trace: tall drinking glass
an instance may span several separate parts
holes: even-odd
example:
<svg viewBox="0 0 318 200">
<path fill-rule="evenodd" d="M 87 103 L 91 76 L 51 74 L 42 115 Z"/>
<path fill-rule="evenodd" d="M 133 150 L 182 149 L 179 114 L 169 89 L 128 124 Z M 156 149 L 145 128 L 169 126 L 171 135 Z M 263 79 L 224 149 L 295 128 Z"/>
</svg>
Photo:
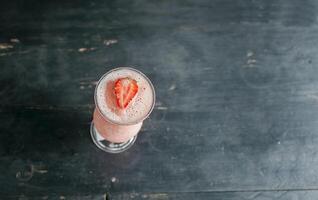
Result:
<svg viewBox="0 0 318 200">
<path fill-rule="evenodd" d="M 93 141 L 97 147 L 106 152 L 113 153 L 119 153 L 124 151 L 131 147 L 135 141 L 145 119 L 149 116 L 153 109 L 155 104 L 155 90 L 150 80 L 141 72 L 133 68 L 127 67 L 120 67 L 112 70 L 103 75 L 96 86 L 94 96 L 95 104 L 95 108 L 90 130 Z"/>
</svg>

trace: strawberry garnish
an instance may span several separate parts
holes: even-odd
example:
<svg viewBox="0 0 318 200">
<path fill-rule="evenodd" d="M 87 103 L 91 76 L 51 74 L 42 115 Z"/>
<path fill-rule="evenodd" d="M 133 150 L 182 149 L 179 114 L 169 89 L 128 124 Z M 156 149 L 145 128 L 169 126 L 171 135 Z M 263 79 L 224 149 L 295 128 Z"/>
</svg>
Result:
<svg viewBox="0 0 318 200">
<path fill-rule="evenodd" d="M 122 78 L 118 79 L 115 83 L 114 89 L 117 101 L 117 104 L 119 108 L 123 109 L 127 107 L 130 102 L 134 97 L 138 91 L 138 86 L 136 80 L 126 77 L 127 78 Z"/>
</svg>

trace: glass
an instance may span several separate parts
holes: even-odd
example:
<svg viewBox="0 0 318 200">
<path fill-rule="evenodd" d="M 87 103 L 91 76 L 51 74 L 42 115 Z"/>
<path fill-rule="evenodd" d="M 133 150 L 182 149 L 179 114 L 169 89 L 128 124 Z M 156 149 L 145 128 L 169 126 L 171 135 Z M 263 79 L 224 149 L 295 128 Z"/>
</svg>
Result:
<svg viewBox="0 0 318 200">
<path fill-rule="evenodd" d="M 103 75 L 96 85 L 94 96 L 95 104 L 95 108 L 91 125 L 90 133 L 93 140 L 97 147 L 106 152 L 113 153 L 119 153 L 124 151 L 131 147 L 134 143 L 145 119 L 149 116 L 153 109 L 155 104 L 155 90 L 150 80 L 141 72 L 133 68 L 127 67 L 120 67 L 112 70 Z M 115 81 L 121 78 L 127 78 L 125 77 L 131 78 L 137 81 L 138 91 L 135 96 L 125 109 L 120 109 L 116 104 L 116 98 L 114 90 Z"/>
</svg>

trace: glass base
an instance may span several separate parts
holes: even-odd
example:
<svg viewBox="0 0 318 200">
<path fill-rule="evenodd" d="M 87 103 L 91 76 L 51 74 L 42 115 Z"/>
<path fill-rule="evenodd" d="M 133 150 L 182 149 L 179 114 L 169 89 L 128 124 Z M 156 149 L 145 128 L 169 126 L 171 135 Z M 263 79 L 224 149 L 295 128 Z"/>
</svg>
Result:
<svg viewBox="0 0 318 200">
<path fill-rule="evenodd" d="M 126 142 L 120 143 L 113 143 L 108 141 L 101 136 L 98 132 L 94 126 L 94 125 L 93 121 L 91 124 L 90 131 L 92 139 L 96 146 L 100 149 L 106 152 L 111 153 L 120 153 L 130 148 L 134 143 L 137 137 L 137 135 L 132 138 Z"/>
</svg>

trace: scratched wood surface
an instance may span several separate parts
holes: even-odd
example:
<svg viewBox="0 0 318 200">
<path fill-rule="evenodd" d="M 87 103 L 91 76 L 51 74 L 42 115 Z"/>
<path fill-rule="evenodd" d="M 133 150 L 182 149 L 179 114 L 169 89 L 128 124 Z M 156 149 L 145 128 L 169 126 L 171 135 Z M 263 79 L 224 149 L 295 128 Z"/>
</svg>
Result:
<svg viewBox="0 0 318 200">
<path fill-rule="evenodd" d="M 317 191 L 282 191 L 278 192 L 261 191 L 257 192 L 219 192 L 221 193 L 212 192 L 178 193 L 132 193 L 124 194 L 126 193 L 110 195 L 109 198 L 113 200 L 139 199 L 148 200 L 166 200 L 170 199 L 179 200 L 190 200 L 194 199 L 207 200 L 211 199 L 216 200 L 291 200 L 312 199 L 316 199 L 318 194 Z"/>
<path fill-rule="evenodd" d="M 266 199 L 263 194 L 278 200 L 282 192 L 284 199 L 312 199 L 317 196 L 318 182 L 318 65 L 318 24 L 317 20 L 318 2 L 314 0 L 299 1 L 267 0 L 216 0 L 154 1 L 138 0 L 131 2 L 122 0 L 114 1 L 77 1 L 71 3 L 50 1 L 6 1 L 0 8 L 0 120 L 0 198 L 83 198 L 144 199 L 183 199 L 196 197 L 222 199 Z M 157 103 L 153 113 L 145 123 L 135 145 L 128 151 L 118 155 L 111 155 L 99 151 L 90 140 L 89 129 L 93 107 L 93 91 L 99 76 L 116 66 L 133 66 L 147 74 L 155 85 L 157 96 Z"/>
<path fill-rule="evenodd" d="M 190 192 L 182 193 L 183 192 L 171 193 L 139 193 L 135 192 L 131 193 L 99 194 L 75 195 L 53 195 L 33 196 L 29 199 L 36 200 L 50 199 L 79 200 L 125 200 L 129 199 L 134 200 L 171 200 L 169 199 L 178 200 L 194 200 L 192 199 L 209 200 L 211 199 L 216 200 L 291 200 L 316 199 L 318 194 L 317 191 L 275 191 L 277 192 L 269 191 L 256 191 L 252 192 L 193 192 L 195 193 Z M 29 196 L 23 195 L 15 195 L 8 197 L 6 196 L 8 200 L 15 199 L 27 200 Z"/>
</svg>

